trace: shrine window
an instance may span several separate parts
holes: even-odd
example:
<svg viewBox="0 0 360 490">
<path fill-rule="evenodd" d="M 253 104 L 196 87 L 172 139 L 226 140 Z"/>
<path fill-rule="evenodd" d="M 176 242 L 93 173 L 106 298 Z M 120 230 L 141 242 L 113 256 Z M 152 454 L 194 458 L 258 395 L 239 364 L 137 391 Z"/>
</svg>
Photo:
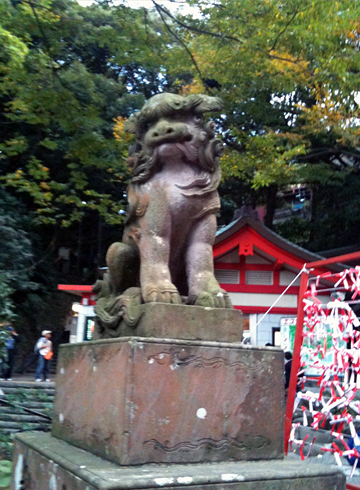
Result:
<svg viewBox="0 0 360 490">
<path fill-rule="evenodd" d="M 239 272 L 240 271 L 236 270 L 215 269 L 214 273 L 216 278 L 219 283 L 224 284 L 239 284 Z"/>
<path fill-rule="evenodd" d="M 246 273 L 246 284 L 251 285 L 273 285 L 273 272 L 271 271 L 263 271 L 251 270 L 247 270 Z"/>
</svg>

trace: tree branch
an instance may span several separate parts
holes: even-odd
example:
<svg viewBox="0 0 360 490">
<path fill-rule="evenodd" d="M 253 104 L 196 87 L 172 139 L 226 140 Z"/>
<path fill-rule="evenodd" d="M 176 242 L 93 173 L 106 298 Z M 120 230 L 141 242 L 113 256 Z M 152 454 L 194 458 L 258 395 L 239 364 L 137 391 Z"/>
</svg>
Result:
<svg viewBox="0 0 360 490">
<path fill-rule="evenodd" d="M 47 38 L 43 29 L 39 18 L 34 6 L 34 3 L 30 1 L 25 3 L 27 3 L 30 5 L 35 18 L 37 24 L 41 34 L 42 35 L 45 46 L 49 54 L 50 49 L 50 46 L 48 42 Z"/>
<path fill-rule="evenodd" d="M 307 161 L 311 163 L 320 163 L 325 160 L 330 161 L 335 158 L 348 167 L 349 166 L 340 156 L 345 156 L 354 160 L 354 164 L 359 165 L 360 163 L 360 152 L 350 151 L 346 149 L 321 147 L 317 149 L 310 150 L 307 154 L 298 156 L 294 160 L 295 163 L 299 163 Z"/>
<path fill-rule="evenodd" d="M 217 37 L 217 38 L 230 40 L 242 44 L 244 43 L 244 41 L 232 36 L 229 36 L 208 31 L 192 26 L 190 26 L 184 23 L 171 14 L 169 11 L 160 5 L 154 0 L 152 0 L 154 5 L 159 12 L 159 9 L 174 21 L 182 27 L 188 30 L 196 32 L 200 34 L 209 35 L 213 37 Z"/>
<path fill-rule="evenodd" d="M 147 18 L 147 9 L 145 8 L 143 8 L 144 18 L 145 30 L 146 34 L 147 42 L 149 42 L 148 23 Z"/>
<path fill-rule="evenodd" d="M 280 31 L 275 39 L 273 44 L 269 51 L 269 53 L 275 49 L 277 43 L 280 38 L 285 32 L 291 23 L 295 18 L 298 12 L 298 7 L 297 9 L 296 7 L 295 12 L 288 22 L 286 24 L 284 28 Z"/>
<path fill-rule="evenodd" d="M 197 71 L 201 81 L 203 80 L 202 74 L 196 61 L 193 55 L 188 47 L 185 42 L 180 39 L 170 28 L 166 22 L 166 21 L 163 15 L 162 8 L 160 10 L 158 3 L 154 2 L 155 7 L 159 14 L 165 26 L 171 35 L 182 45 L 189 55 Z M 208 87 L 203 83 L 204 87 L 205 87 L 206 91 L 209 91 Z"/>
<path fill-rule="evenodd" d="M 160 10 L 169 17 L 176 23 L 185 29 L 201 34 L 206 35 L 224 40 L 230 41 L 234 41 L 239 44 L 246 44 L 243 40 L 233 36 L 230 36 L 209 31 L 196 27 L 188 25 L 178 19 L 173 15 L 166 9 L 160 5 L 154 0 L 152 1 L 157 11 L 160 13 Z M 294 64 L 298 66 L 305 72 L 307 72 L 312 75 L 311 71 L 305 68 L 300 64 L 298 59 L 296 60 L 289 58 L 285 58 L 277 55 L 271 54 L 271 50 L 266 52 L 271 58 L 276 59 Z M 265 50 L 260 48 L 254 48 L 258 50 L 258 51 L 265 52 Z"/>
</svg>

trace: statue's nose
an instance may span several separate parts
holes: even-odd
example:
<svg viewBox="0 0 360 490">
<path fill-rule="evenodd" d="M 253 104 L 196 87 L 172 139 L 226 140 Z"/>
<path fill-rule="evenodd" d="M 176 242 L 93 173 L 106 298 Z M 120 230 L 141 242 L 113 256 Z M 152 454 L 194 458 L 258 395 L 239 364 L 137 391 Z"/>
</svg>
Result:
<svg viewBox="0 0 360 490">
<path fill-rule="evenodd" d="M 171 125 L 165 125 L 167 126 L 162 126 L 155 128 L 153 132 L 152 131 L 152 136 L 156 138 L 159 137 L 167 135 L 171 135 L 171 134 L 175 133 L 175 128 Z"/>
<path fill-rule="evenodd" d="M 193 138 L 187 124 L 181 122 L 161 121 L 154 126 L 148 133 L 147 138 L 148 144 L 152 145 L 156 145 L 166 141 L 170 142 L 179 140 L 180 141 L 189 141 Z"/>
</svg>

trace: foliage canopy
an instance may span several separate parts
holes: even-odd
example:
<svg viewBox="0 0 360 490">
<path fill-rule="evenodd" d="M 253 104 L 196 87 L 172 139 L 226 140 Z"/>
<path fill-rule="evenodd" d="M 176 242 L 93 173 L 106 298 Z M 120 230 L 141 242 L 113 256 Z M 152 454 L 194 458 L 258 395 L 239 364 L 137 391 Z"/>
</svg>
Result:
<svg viewBox="0 0 360 490">
<path fill-rule="evenodd" d="M 0 5 L 0 182 L 26 211 L 26 219 L 37 225 L 35 229 L 45 249 L 50 242 L 52 251 L 64 243 L 77 253 L 77 274 L 101 264 L 108 242 L 103 226 L 117 230 L 125 215 L 126 185 L 130 175 L 126 160 L 130 138 L 124 131 L 124 121 L 152 95 L 164 91 L 187 93 L 205 92 L 222 97 L 225 102 L 224 114 L 217 118 L 219 132 L 227 145 L 222 164 L 224 181 L 221 188 L 224 221 L 229 221 L 234 209 L 246 202 L 267 204 L 267 224 L 272 225 L 278 189 L 291 184 L 305 183 L 311 188 L 313 203 L 312 221 L 292 227 L 279 227 L 282 233 L 316 250 L 325 246 L 339 246 L 358 239 L 359 213 L 351 213 L 358 206 L 356 186 L 360 160 L 359 140 L 360 2 L 352 0 L 327 1 L 314 0 L 186 0 L 197 15 L 181 15 L 165 9 L 161 0 L 151 0 L 152 9 L 136 9 L 107 0 L 83 7 L 73 0 L 3 0 Z M 18 270 L 28 271 L 36 261 L 28 230 L 12 211 L 8 200 L 0 209 L 0 228 L 14 233 L 12 254 L 18 256 Z M 11 291 L 22 288 L 15 282 L 11 260 L 0 264 L 0 309 L 11 316 Z M 32 288 L 36 282 L 30 273 L 20 281 Z M 339 218 L 346 228 L 344 233 L 336 232 Z M 97 241 L 97 253 L 87 244 Z M 348 209 L 347 219 L 337 210 Z M 80 261 L 83 254 L 88 254 L 87 261 Z M 67 236 L 64 227 L 72 231 Z"/>
<path fill-rule="evenodd" d="M 0 143 L 1 174 L 3 183 L 31 197 L 31 202 L 35 204 L 36 222 L 50 224 L 61 223 L 64 227 L 82 219 L 85 209 L 95 210 L 110 224 L 120 223 L 123 217 L 118 213 L 124 206 L 123 194 L 128 173 L 126 162 L 127 141 L 115 141 L 113 134 L 114 119 L 119 116 L 126 117 L 143 104 L 145 98 L 154 93 L 167 83 L 166 77 L 158 78 L 161 62 L 161 54 L 164 48 L 154 28 L 143 20 L 144 13 L 122 6 L 94 5 L 84 8 L 72 0 L 45 0 L 12 2 L 6 0 L 1 4 L 0 19 L 0 34 L 4 40 L 0 53 L 0 123 L 3 128 Z"/>
<path fill-rule="evenodd" d="M 177 19 L 157 2 L 153 2 L 191 52 L 192 58 L 182 49 L 183 68 L 191 69 L 197 78 L 191 86 L 184 86 L 183 90 L 210 90 L 219 94 L 227 103 L 221 123 L 228 149 L 224 162 L 224 178 L 234 175 L 250 181 L 255 188 L 276 184 L 296 183 L 305 179 L 315 179 L 313 174 L 307 175 L 298 163 L 331 162 L 339 167 L 358 166 L 360 162 L 359 141 L 360 134 L 358 97 L 360 56 L 360 5 L 350 0 L 331 2 L 304 0 L 287 0 L 281 3 L 275 0 L 222 0 L 215 2 L 204 0 L 188 0 L 189 4 L 197 6 L 201 14 L 199 19 L 185 18 Z M 177 60 L 172 69 L 179 71 L 179 51 L 171 54 Z"/>
</svg>

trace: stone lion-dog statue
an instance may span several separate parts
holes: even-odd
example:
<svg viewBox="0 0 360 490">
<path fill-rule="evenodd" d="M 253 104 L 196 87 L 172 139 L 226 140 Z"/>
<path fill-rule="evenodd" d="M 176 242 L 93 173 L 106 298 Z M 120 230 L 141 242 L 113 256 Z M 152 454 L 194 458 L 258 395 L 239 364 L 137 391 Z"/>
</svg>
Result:
<svg viewBox="0 0 360 490">
<path fill-rule="evenodd" d="M 214 122 L 204 122 L 204 113 L 222 110 L 222 102 L 218 98 L 196 94 L 183 96 L 167 93 L 152 96 L 141 110 L 127 121 L 126 131 L 135 134 L 135 143 L 130 149 L 129 163 L 132 168 L 133 176 L 127 192 L 129 206 L 122 242 L 113 243 L 108 250 L 106 258 L 108 270 L 103 279 L 95 284 L 94 291 L 98 294 L 96 307 L 98 336 L 117 336 L 118 323 L 124 320 L 129 325 L 136 326 L 136 306 L 143 303 L 156 302 L 193 305 L 220 308 L 233 308 L 226 292 L 221 289 L 214 275 L 212 248 L 216 232 L 216 214 L 221 207 L 217 190 L 221 177 L 219 159 L 223 151 L 222 141 L 215 137 Z"/>
</svg>

